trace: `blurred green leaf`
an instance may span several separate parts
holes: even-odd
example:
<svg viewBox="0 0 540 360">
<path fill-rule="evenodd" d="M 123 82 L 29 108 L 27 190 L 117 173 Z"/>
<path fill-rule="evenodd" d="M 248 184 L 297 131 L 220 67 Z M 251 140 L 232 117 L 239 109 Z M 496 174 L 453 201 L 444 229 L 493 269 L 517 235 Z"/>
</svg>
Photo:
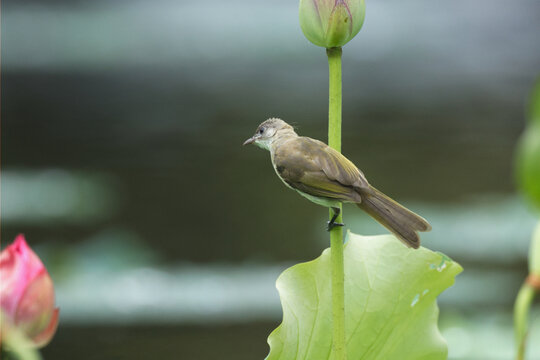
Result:
<svg viewBox="0 0 540 360">
<path fill-rule="evenodd" d="M 530 101 L 529 114 L 528 118 L 529 116 L 530 123 L 540 124 L 540 78 L 536 83 L 536 84 L 532 91 Z"/>
<path fill-rule="evenodd" d="M 529 200 L 538 207 L 540 208 L 540 120 L 536 123 L 530 123 L 520 140 L 518 147 L 517 164 L 517 176 L 520 189 Z"/>
<path fill-rule="evenodd" d="M 447 346 L 437 327 L 438 311 L 436 297 L 444 290 L 453 284 L 455 276 L 462 271 L 461 266 L 442 254 L 433 252 L 425 248 L 414 250 L 405 247 L 391 235 L 373 236 L 361 236 L 349 233 L 344 252 L 345 270 L 345 298 L 347 353 L 349 359 L 447 359 Z M 296 265 L 284 271 L 277 280 L 283 309 L 283 322 L 269 337 L 270 352 L 267 358 L 271 360 L 280 359 L 328 359 L 331 348 L 331 293 L 330 252 L 327 248 L 321 256 L 313 261 Z"/>
</svg>

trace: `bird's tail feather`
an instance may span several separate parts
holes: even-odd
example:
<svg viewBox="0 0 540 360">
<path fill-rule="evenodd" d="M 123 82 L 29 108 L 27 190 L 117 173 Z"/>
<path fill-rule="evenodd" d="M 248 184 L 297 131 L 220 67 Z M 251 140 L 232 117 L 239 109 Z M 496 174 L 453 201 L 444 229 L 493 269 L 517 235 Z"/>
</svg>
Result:
<svg viewBox="0 0 540 360">
<path fill-rule="evenodd" d="M 417 231 L 423 232 L 431 230 L 430 224 L 423 218 L 401 205 L 371 186 L 370 191 L 362 192 L 362 202 L 357 205 L 393 233 L 406 245 L 415 249 L 420 246 L 420 240 Z"/>
</svg>

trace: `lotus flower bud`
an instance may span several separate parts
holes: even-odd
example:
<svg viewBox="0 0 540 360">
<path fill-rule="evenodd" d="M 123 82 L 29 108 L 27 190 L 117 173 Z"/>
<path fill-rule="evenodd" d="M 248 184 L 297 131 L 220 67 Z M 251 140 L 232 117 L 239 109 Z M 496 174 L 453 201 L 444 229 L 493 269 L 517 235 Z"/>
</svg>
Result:
<svg viewBox="0 0 540 360">
<path fill-rule="evenodd" d="M 327 48 L 338 47 L 345 45 L 348 42 L 359 32 L 363 24 L 365 13 L 365 5 L 364 0 L 300 0 L 299 12 L 300 24 L 303 32 L 307 39 L 316 45 Z"/>
<path fill-rule="evenodd" d="M 23 235 L 18 235 L 14 242 L 0 253 L 0 291 L 1 295 L 0 304 L 2 315 L 2 322 L 8 321 L 9 326 L 2 325 L 2 329 L 14 327 L 23 332 L 38 347 L 45 346 L 52 338 L 58 325 L 59 310 L 54 305 L 54 289 L 52 281 L 46 269 L 39 258 L 27 244 Z"/>
</svg>

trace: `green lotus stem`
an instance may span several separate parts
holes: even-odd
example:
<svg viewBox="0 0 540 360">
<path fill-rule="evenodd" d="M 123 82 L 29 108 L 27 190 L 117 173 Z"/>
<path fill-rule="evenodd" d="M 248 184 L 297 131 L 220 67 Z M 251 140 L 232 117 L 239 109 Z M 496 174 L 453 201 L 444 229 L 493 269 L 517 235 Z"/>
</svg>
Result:
<svg viewBox="0 0 540 360">
<path fill-rule="evenodd" d="M 514 308 L 514 330 L 516 346 L 516 360 L 525 360 L 526 343 L 528 331 L 528 319 L 530 308 L 536 292 L 540 292 L 540 221 L 533 234 L 529 254 L 529 275 L 523 284 L 517 296 Z"/>
<path fill-rule="evenodd" d="M 2 347 L 0 350 L 0 358 L 3 359 L 32 360 L 41 360 L 42 358 L 39 352 L 34 345 L 23 333 L 20 329 L 12 327 L 11 325 L 3 321 L 5 315 L 0 312 L 0 321 L 2 329 Z"/>
<path fill-rule="evenodd" d="M 526 341 L 528 330 L 528 320 L 529 310 L 536 290 L 528 283 L 526 281 L 522 286 L 517 296 L 514 308 L 514 326 L 516 346 L 517 351 L 516 360 L 525 360 L 525 355 Z"/>
<path fill-rule="evenodd" d="M 343 230 L 341 226 L 336 226 L 330 232 L 331 254 L 332 282 L 332 331 L 333 337 L 332 346 L 333 360 L 346 360 L 345 327 L 344 292 L 344 272 L 343 249 Z M 341 59 L 342 51 L 341 47 L 327 49 L 327 53 L 329 66 L 329 114 L 328 145 L 338 151 L 341 151 L 341 133 L 342 111 L 342 80 Z M 336 219 L 337 223 L 342 223 L 342 213 Z M 330 210 L 330 217 L 331 219 L 334 211 Z"/>
</svg>

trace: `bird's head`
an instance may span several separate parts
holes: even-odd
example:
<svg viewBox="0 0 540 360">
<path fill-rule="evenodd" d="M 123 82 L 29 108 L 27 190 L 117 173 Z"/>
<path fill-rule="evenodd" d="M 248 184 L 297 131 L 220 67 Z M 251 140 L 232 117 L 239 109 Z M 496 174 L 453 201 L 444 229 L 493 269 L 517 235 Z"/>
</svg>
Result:
<svg viewBox="0 0 540 360">
<path fill-rule="evenodd" d="M 288 124 L 284 121 L 280 119 L 276 118 L 270 118 L 259 125 L 254 135 L 243 143 L 243 145 L 254 144 L 261 148 L 269 150 L 271 144 L 280 136 L 286 134 L 292 134 L 296 135 L 292 126 Z"/>
</svg>

